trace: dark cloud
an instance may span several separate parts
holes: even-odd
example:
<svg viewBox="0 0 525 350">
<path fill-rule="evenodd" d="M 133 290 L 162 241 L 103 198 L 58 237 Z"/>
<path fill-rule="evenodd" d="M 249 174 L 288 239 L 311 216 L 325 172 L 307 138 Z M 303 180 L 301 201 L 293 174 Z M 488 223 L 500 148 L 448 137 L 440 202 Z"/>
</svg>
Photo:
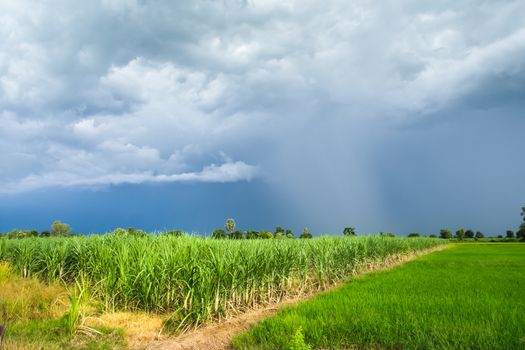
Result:
<svg viewBox="0 0 525 350">
<path fill-rule="evenodd" d="M 510 147 L 524 147 L 515 128 L 522 127 L 525 84 L 525 4 L 521 1 L 406 1 L 375 4 L 365 1 L 240 1 L 148 2 L 129 0 L 105 0 L 73 4 L 56 0 L 36 4 L 25 1 L 4 1 L 0 7 L 0 116 L 0 162 L 11 165 L 0 169 L 1 192 L 33 191 L 40 187 L 104 185 L 197 179 L 201 181 L 241 181 L 258 176 L 283 195 L 298 218 L 316 218 L 310 226 L 330 230 L 352 221 L 368 230 L 382 230 L 388 225 L 408 230 L 411 208 L 436 209 L 448 203 L 442 195 L 483 193 L 467 186 L 473 182 L 462 173 L 441 171 L 467 157 L 479 169 L 486 154 L 492 154 L 486 167 L 515 167 Z M 500 187 L 493 172 L 478 172 L 479 187 L 502 200 L 504 191 L 489 191 Z M 474 127 L 485 143 L 444 142 L 450 137 L 468 134 Z M 506 143 L 507 137 L 488 133 L 497 128 L 517 141 Z M 421 215 L 432 223 L 419 225 L 433 228 L 438 219 Z M 481 196 L 474 207 L 486 212 Z M 515 184 L 515 196 L 523 195 L 523 188 Z M 512 177 L 503 180 L 509 186 L 518 180 Z M 404 210 L 404 214 L 392 219 L 391 214 Z M 456 223 L 446 216 L 438 220 Z"/>
</svg>

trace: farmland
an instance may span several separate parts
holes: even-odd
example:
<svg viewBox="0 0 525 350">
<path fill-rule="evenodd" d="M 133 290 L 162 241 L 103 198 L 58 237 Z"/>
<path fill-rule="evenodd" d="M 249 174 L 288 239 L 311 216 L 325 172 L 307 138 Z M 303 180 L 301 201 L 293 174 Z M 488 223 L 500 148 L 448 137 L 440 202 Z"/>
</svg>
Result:
<svg viewBox="0 0 525 350">
<path fill-rule="evenodd" d="M 425 238 L 413 239 L 382 237 L 326 237 L 307 240 L 286 239 L 278 240 L 214 240 L 205 238 L 160 236 L 130 237 L 105 235 L 85 237 L 0 239 L 0 261 L 7 263 L 19 279 L 37 281 L 46 285 L 64 286 L 68 292 L 61 299 L 70 300 L 68 315 L 78 313 L 70 322 L 69 328 L 72 334 L 82 315 L 78 311 L 79 300 L 88 300 L 95 313 L 119 311 L 146 312 L 163 315 L 165 322 L 163 329 L 167 332 L 176 332 L 271 302 L 276 302 L 286 297 L 319 291 L 347 278 L 368 264 L 441 245 L 443 241 Z M 17 315 L 7 315 L 16 321 Z"/>
<path fill-rule="evenodd" d="M 351 348 L 422 349 L 525 349 L 525 302 L 523 298 L 523 287 L 525 283 L 525 244 L 473 244 L 456 244 L 451 248 L 412 261 L 391 271 L 373 273 L 357 279 L 334 291 L 293 307 L 287 308 L 274 317 L 264 321 L 233 341 L 237 349 L 276 349 L 301 348 L 346 349 Z"/>
</svg>

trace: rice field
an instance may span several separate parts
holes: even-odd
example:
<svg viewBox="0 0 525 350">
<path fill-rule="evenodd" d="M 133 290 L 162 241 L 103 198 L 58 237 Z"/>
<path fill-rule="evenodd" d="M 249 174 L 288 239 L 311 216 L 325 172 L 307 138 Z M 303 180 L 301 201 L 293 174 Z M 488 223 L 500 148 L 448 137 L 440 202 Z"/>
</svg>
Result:
<svg viewBox="0 0 525 350">
<path fill-rule="evenodd" d="M 410 239 L 383 237 L 325 237 L 306 240 L 285 239 L 279 240 L 217 240 L 195 237 L 176 237 L 147 235 L 143 237 L 105 235 L 95 236 L 44 239 L 46 238 L 0 239 L 0 261 L 8 262 L 21 277 L 34 277 L 46 282 L 52 283 L 57 281 L 76 286 L 103 310 L 139 310 L 170 315 L 169 326 L 176 330 L 193 326 L 262 304 L 278 301 L 285 297 L 324 289 L 339 281 L 346 279 L 366 264 L 383 261 L 390 257 L 419 251 L 443 244 L 442 240 L 423 238 Z"/>
<path fill-rule="evenodd" d="M 265 320 L 234 340 L 235 349 L 273 349 L 432 349 L 525 349 L 525 300 L 522 295 L 525 284 L 525 245 L 520 243 L 494 243 L 470 244 L 455 244 L 449 248 L 411 261 L 390 271 L 376 272 L 354 280 L 333 291 L 297 305 L 286 308 L 274 317 Z"/>
</svg>

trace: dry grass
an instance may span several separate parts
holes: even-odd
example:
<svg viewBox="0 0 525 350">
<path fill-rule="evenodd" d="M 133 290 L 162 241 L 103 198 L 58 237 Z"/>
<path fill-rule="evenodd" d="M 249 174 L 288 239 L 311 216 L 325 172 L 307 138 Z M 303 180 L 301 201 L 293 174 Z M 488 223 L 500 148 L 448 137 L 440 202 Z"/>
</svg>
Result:
<svg viewBox="0 0 525 350">
<path fill-rule="evenodd" d="M 165 320 L 161 316 L 142 312 L 116 312 L 114 313 L 106 313 L 96 317 L 86 317 L 83 322 L 83 325 L 92 328 L 106 327 L 114 329 L 122 329 L 129 349 L 143 349 L 150 342 L 156 339 L 161 331 L 163 324 Z"/>
<path fill-rule="evenodd" d="M 65 288 L 57 283 L 47 285 L 34 278 L 30 279 L 18 277 L 14 274 L 6 263 L 0 263 L 0 318 L 6 317 L 10 320 L 16 321 L 55 318 L 64 314 L 68 310 L 67 293 Z M 6 320 L 0 320 L 1 323 Z"/>
</svg>

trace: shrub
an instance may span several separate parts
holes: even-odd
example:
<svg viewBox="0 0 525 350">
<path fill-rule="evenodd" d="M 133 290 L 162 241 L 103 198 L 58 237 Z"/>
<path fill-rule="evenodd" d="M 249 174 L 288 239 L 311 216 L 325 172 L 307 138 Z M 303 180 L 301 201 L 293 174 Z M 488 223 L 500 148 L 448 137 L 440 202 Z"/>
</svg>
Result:
<svg viewBox="0 0 525 350">
<path fill-rule="evenodd" d="M 294 334 L 290 341 L 288 345 L 288 350 L 309 350 L 312 348 L 305 341 L 303 332 L 302 331 L 301 327 L 299 327 Z"/>
<path fill-rule="evenodd" d="M 408 234 L 408 236 L 409 238 L 420 237 L 420 234 L 418 233 L 412 233 Z"/>
</svg>

